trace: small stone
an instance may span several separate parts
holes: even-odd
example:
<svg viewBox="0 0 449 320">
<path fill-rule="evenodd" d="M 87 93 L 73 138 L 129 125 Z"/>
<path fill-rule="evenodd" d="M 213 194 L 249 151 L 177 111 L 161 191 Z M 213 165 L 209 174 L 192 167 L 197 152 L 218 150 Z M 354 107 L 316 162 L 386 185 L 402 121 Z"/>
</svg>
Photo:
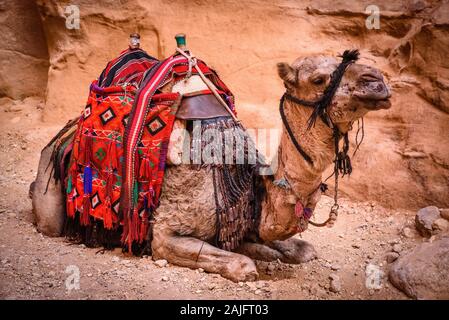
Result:
<svg viewBox="0 0 449 320">
<path fill-rule="evenodd" d="M 88 277 L 92 277 L 94 275 L 92 273 L 88 273 L 87 276 Z"/>
<path fill-rule="evenodd" d="M 204 271 L 204 269 L 203 268 L 199 268 L 197 269 L 199 273 L 203 273 Z"/>
<path fill-rule="evenodd" d="M 341 290 L 341 281 L 339 277 L 338 276 L 334 276 L 331 280 L 329 290 L 334 293 L 339 293 Z"/>
<path fill-rule="evenodd" d="M 275 265 L 271 264 L 270 263 L 267 267 L 267 270 L 270 271 L 274 271 L 275 269 Z"/>
<path fill-rule="evenodd" d="M 216 285 L 213 283 L 212 283 L 208 285 L 208 289 L 212 291 L 213 290 L 215 289 Z"/>
<path fill-rule="evenodd" d="M 429 237 L 434 234 L 434 230 L 433 230 L 432 226 L 435 221 L 436 220 L 441 218 L 439 209 L 434 206 L 429 206 L 419 210 L 415 217 L 415 224 L 416 228 L 423 237 Z"/>
<path fill-rule="evenodd" d="M 341 269 L 341 266 L 337 264 L 333 264 L 332 266 L 331 264 L 331 268 L 333 271 L 337 271 Z"/>
<path fill-rule="evenodd" d="M 391 263 L 395 261 L 400 256 L 399 253 L 395 252 L 389 252 L 388 254 L 387 252 L 386 259 L 387 263 Z"/>
<path fill-rule="evenodd" d="M 119 257 L 115 256 L 112 258 L 112 262 L 118 262 L 120 260 Z"/>
<path fill-rule="evenodd" d="M 392 248 L 392 251 L 398 253 L 400 253 L 402 250 L 402 246 L 399 244 L 394 244 Z"/>
<path fill-rule="evenodd" d="M 449 229 L 449 221 L 442 218 L 438 218 L 440 219 L 435 220 L 432 225 L 432 229 L 434 232 L 438 232 L 445 231 Z"/>
<path fill-rule="evenodd" d="M 258 295 L 262 293 L 262 290 L 258 289 L 254 291 L 254 294 Z"/>
<path fill-rule="evenodd" d="M 195 292 L 196 294 L 200 294 L 204 291 L 200 290 L 196 290 Z"/>
<path fill-rule="evenodd" d="M 441 217 L 447 220 L 449 220 L 449 208 L 447 209 L 440 209 L 440 213 Z"/>
<path fill-rule="evenodd" d="M 411 228 L 407 227 L 405 227 L 404 229 L 403 227 L 401 234 L 405 237 L 410 239 L 415 237 L 415 233 Z"/>
<path fill-rule="evenodd" d="M 167 260 L 163 259 L 159 259 L 161 260 L 157 260 L 153 263 L 157 266 L 161 268 L 162 268 L 166 267 L 168 263 Z"/>
<path fill-rule="evenodd" d="M 169 278 L 166 276 L 164 276 L 160 279 L 165 282 L 169 281 Z"/>
<path fill-rule="evenodd" d="M 360 247 L 360 245 L 356 243 L 352 244 L 352 247 L 356 249 L 359 249 Z"/>
</svg>

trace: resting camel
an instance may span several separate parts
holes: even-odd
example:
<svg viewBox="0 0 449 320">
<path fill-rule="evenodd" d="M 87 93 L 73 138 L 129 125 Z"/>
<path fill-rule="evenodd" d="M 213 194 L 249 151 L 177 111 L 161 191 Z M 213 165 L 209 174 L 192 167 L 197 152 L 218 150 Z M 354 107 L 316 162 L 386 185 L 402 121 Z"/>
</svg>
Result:
<svg viewBox="0 0 449 320">
<path fill-rule="evenodd" d="M 167 166 L 160 205 L 155 216 L 151 247 L 153 259 L 165 259 L 173 264 L 195 269 L 201 268 L 210 273 L 217 273 L 233 281 L 251 281 L 257 279 L 258 273 L 253 259 L 267 261 L 281 260 L 286 263 L 301 263 L 316 257 L 313 246 L 292 236 L 307 227 L 298 217 L 298 203 L 312 213 L 322 193 L 321 185 L 323 172 L 335 162 L 335 132 L 339 133 L 339 139 L 352 128 L 353 123 L 369 112 L 390 108 L 390 92 L 379 69 L 357 63 L 349 63 L 343 71 L 339 82 L 332 82 L 340 62 L 333 57 L 311 56 L 296 59 L 292 64 L 278 63 L 278 73 L 286 88 L 286 98 L 281 100 L 284 118 L 288 120 L 287 129 L 285 121 L 277 155 L 278 168 L 272 178 L 263 178 L 266 194 L 262 201 L 260 219 L 255 237 L 242 243 L 235 251 L 222 250 L 212 244 L 217 231 L 212 173 L 207 170 L 198 170 L 184 164 Z M 64 197 L 58 184 L 51 182 L 45 195 L 49 173 L 45 170 L 50 158 L 51 148 L 43 149 L 38 173 L 33 192 L 33 206 L 39 230 L 47 235 L 60 236 L 64 221 Z M 328 91 L 331 84 L 336 85 L 326 108 L 327 120 L 318 114 L 312 126 L 310 120 L 317 108 L 307 106 L 307 102 L 316 101 Z M 172 88 L 163 88 L 168 92 Z"/>
</svg>

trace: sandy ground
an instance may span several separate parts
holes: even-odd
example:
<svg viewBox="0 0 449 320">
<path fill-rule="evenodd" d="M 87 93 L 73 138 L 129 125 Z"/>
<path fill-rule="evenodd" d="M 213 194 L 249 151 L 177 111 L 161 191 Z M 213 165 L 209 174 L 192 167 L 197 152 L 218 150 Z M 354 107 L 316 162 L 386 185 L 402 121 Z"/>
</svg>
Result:
<svg viewBox="0 0 449 320">
<path fill-rule="evenodd" d="M 414 211 L 385 209 L 373 202 L 356 203 L 342 198 L 340 215 L 334 228 L 316 228 L 312 227 L 302 235 L 303 239 L 313 244 L 319 253 L 319 259 L 300 265 L 289 265 L 278 262 L 273 263 L 257 262 L 260 280 L 252 283 L 234 283 L 217 275 L 170 265 L 161 268 L 154 264 L 151 257 L 134 257 L 123 254 L 119 249 L 102 253 L 81 245 L 74 245 L 61 238 L 49 238 L 39 233 L 32 222 L 31 201 L 28 197 L 28 189 L 36 174 L 40 150 L 68 119 L 61 119 L 60 123 L 49 126 L 41 122 L 42 103 L 34 99 L 28 99 L 23 102 L 13 103 L 3 101 L 0 112 L 0 298 L 5 299 L 407 299 L 405 295 L 392 286 L 385 275 L 388 269 L 386 255 L 393 250 L 402 252 L 422 241 L 413 228 Z M 385 274 L 380 280 L 380 288 L 374 289 L 366 286 L 366 267 L 369 263 L 377 267 Z M 68 290 L 65 283 L 70 274 L 65 271 L 75 265 L 80 271 L 79 289 Z M 330 198 L 324 197 L 318 207 L 316 220 L 324 220 L 332 202 Z M 341 288 L 330 287 L 331 277 L 339 280 Z M 342 183 L 351 183 L 345 179 Z"/>
</svg>

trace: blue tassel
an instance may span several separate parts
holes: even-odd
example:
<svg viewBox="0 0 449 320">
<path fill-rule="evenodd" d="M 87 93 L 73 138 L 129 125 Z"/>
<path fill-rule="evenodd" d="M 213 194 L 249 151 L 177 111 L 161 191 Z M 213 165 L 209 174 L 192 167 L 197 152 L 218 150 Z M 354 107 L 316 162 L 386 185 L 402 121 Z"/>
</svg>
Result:
<svg viewBox="0 0 449 320">
<path fill-rule="evenodd" d="M 91 194 L 92 192 L 92 171 L 90 167 L 88 166 L 86 166 L 84 170 L 84 176 L 83 174 L 84 184 L 84 194 Z"/>
</svg>

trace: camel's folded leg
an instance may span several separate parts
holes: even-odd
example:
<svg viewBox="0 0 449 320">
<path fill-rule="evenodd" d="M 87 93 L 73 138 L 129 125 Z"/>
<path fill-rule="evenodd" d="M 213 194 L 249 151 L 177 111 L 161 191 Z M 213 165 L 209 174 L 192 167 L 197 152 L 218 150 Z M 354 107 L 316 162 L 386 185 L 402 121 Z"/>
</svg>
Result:
<svg viewBox="0 0 449 320">
<path fill-rule="evenodd" d="M 264 244 L 248 242 L 243 243 L 236 251 L 257 260 L 269 262 L 272 261 L 279 260 L 285 263 L 296 264 L 303 263 L 316 258 L 317 254 L 313 246 L 302 240 L 294 238 L 291 238 L 284 241 L 275 241 Z"/>
<path fill-rule="evenodd" d="M 252 258 L 252 259 L 269 262 L 284 258 L 283 257 L 282 253 L 263 244 L 251 242 L 244 242 L 237 248 L 236 252 Z"/>
<path fill-rule="evenodd" d="M 166 232 L 162 232 L 155 230 L 152 245 L 153 255 L 154 259 L 165 259 L 171 263 L 181 266 L 192 268 L 192 269 L 201 268 L 208 272 L 220 274 L 224 277 L 236 282 L 241 281 L 253 281 L 257 279 L 258 275 L 254 262 L 249 258 L 243 255 L 222 250 L 196 238 L 185 236 L 179 236 Z"/>
<path fill-rule="evenodd" d="M 280 252 L 282 255 L 281 261 L 285 263 L 298 264 L 306 262 L 314 259 L 317 257 L 317 253 L 314 247 L 306 241 L 302 240 L 293 237 L 283 241 L 279 241 L 277 240 L 266 244 L 269 246 L 269 247 Z"/>
</svg>

